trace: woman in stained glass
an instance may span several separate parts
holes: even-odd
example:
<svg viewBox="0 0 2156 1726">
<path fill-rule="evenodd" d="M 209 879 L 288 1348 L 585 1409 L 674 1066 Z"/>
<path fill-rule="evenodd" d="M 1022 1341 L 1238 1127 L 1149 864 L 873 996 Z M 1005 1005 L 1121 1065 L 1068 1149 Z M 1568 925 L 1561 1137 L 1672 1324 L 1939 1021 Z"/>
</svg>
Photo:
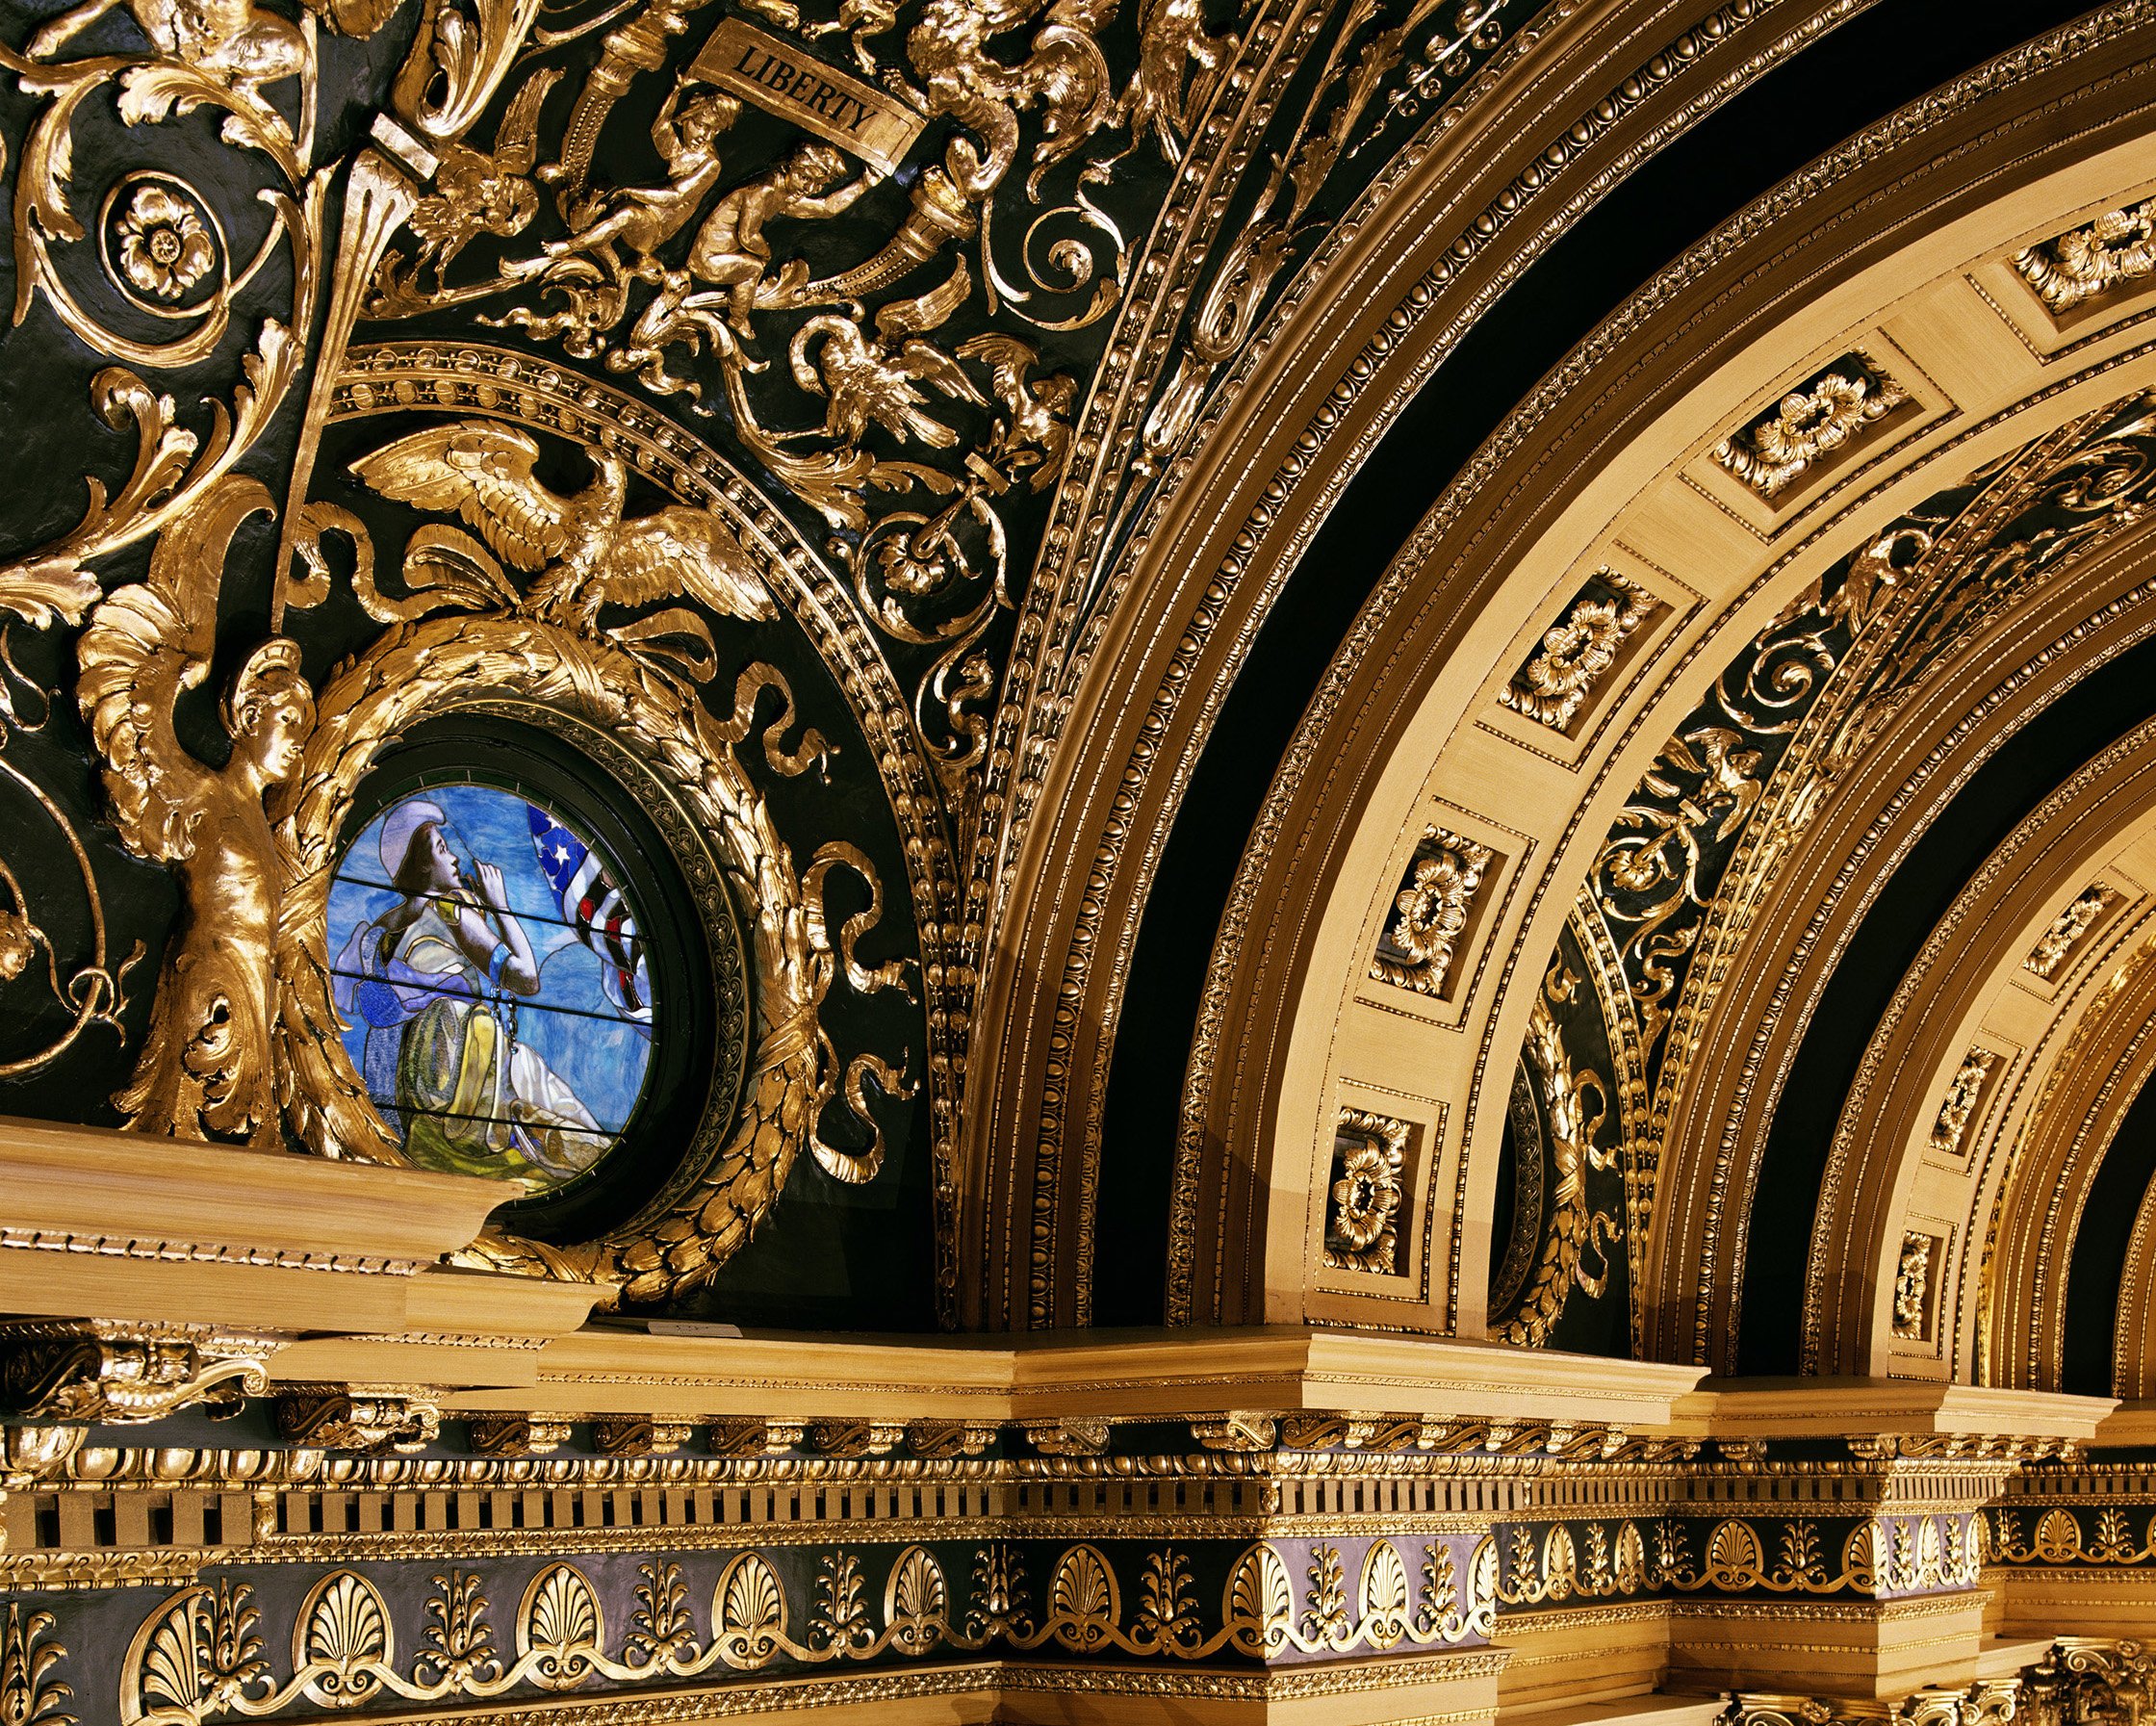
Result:
<svg viewBox="0 0 2156 1726">
<path fill-rule="evenodd" d="M 509 910 L 500 867 L 480 861 L 465 876 L 446 836 L 449 820 L 439 805 L 415 799 L 395 808 L 382 822 L 378 856 L 400 902 L 355 932 L 338 966 L 350 1005 L 369 1027 L 365 1065 L 371 1093 L 395 1095 L 407 1147 L 427 1167 L 496 1175 L 530 1172 L 557 1180 L 590 1168 L 612 1141 L 571 1088 L 517 1032 L 517 999 L 539 990 L 539 966 L 521 922 Z"/>
</svg>

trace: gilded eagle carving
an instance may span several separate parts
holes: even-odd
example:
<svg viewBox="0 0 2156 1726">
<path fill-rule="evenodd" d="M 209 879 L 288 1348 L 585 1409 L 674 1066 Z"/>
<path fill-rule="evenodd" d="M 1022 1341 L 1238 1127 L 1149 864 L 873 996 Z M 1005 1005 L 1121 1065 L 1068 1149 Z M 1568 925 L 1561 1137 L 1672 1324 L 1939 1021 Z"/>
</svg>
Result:
<svg viewBox="0 0 2156 1726">
<path fill-rule="evenodd" d="M 520 608 L 542 621 L 595 634 L 598 613 L 605 606 L 635 607 L 663 599 L 685 598 L 727 617 L 760 622 L 778 616 L 769 589 L 732 531 L 711 512 L 678 504 L 625 521 L 628 465 L 613 451 L 586 446 L 598 477 L 571 497 L 557 494 L 535 477 L 541 447 L 526 432 L 505 425 L 463 422 L 414 432 L 353 462 L 351 472 L 384 497 L 463 519 L 507 564 L 537 577 Z"/>
</svg>

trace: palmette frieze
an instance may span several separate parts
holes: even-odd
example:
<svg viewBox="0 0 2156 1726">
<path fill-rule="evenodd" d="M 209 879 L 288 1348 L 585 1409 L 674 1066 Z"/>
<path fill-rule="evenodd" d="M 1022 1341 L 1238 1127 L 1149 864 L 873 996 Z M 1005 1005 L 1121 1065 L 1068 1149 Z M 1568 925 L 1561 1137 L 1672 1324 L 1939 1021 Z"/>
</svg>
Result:
<svg viewBox="0 0 2156 1726">
<path fill-rule="evenodd" d="M 822 1556 L 806 1589 L 754 1550 L 691 1569 L 671 1559 L 640 1564 L 621 1640 L 609 1634 L 607 1603 L 582 1568 L 560 1560 L 536 1567 L 512 1603 L 490 1597 L 491 1578 L 456 1568 L 435 1579 L 411 1656 L 398 1658 L 399 1612 L 372 1581 L 346 1568 L 315 1581 L 294 1612 L 289 1676 L 268 1656 L 255 1583 L 225 1574 L 173 1596 L 139 1626 L 120 1677 L 120 1720 L 202 1720 L 223 1709 L 261 1718 L 329 1694 L 422 1702 L 494 1697 L 579 1687 L 959 1655 L 989 1648 L 1194 1662 L 1230 1655 L 1260 1663 L 1310 1655 L 1443 1649 L 1483 1640 L 1491 1625 L 1493 1565 L 1486 1543 L 1461 1577 L 1450 1544 L 1424 1544 L 1418 1582 L 1392 1542 L 1378 1539 L 1356 1556 L 1352 1576 L 1338 1545 L 1319 1542 L 1284 1555 L 1269 1543 L 1249 1547 L 1228 1566 L 1217 1595 L 1199 1591 L 1190 1559 L 1171 1549 L 1113 1557 L 1086 1542 L 1050 1557 L 997 1542 L 963 1554 L 910 1544 L 891 1554 L 840 1550 Z"/>
</svg>

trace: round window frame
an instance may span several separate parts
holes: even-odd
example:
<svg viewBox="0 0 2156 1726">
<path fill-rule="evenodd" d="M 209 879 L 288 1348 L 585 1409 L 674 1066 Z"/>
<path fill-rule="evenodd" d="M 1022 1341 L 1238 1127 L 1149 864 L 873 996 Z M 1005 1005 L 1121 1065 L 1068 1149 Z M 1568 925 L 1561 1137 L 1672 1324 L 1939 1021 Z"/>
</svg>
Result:
<svg viewBox="0 0 2156 1726">
<path fill-rule="evenodd" d="M 368 825 L 395 804 L 447 786 L 467 785 L 518 796 L 554 815 L 601 853 L 637 910 L 658 1012 L 638 1100 L 606 1150 L 588 1170 L 539 1192 L 505 1199 L 494 1214 L 500 1224 L 529 1238 L 560 1246 L 588 1241 L 624 1226 L 677 1180 L 680 1159 L 706 1120 L 730 1120 L 739 1109 L 755 1030 L 754 981 L 743 925 L 719 859 L 701 843 L 693 823 L 658 818 L 675 806 L 642 763 L 605 735 L 550 708 L 510 699 L 480 700 L 427 718 L 382 744 L 358 786 L 335 848 L 336 869 Z"/>
</svg>

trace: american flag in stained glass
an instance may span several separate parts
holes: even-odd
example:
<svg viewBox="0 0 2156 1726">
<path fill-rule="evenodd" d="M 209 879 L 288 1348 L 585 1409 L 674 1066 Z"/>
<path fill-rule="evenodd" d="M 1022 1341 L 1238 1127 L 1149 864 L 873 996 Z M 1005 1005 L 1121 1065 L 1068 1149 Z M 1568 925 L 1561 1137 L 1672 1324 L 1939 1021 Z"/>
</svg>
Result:
<svg viewBox="0 0 2156 1726">
<path fill-rule="evenodd" d="M 541 869 L 567 923 L 578 940 L 600 958 L 602 986 L 609 1001 L 630 1019 L 648 1027 L 653 1014 L 644 942 L 624 895 L 598 854 L 541 808 L 527 805 L 532 843 Z"/>
</svg>

